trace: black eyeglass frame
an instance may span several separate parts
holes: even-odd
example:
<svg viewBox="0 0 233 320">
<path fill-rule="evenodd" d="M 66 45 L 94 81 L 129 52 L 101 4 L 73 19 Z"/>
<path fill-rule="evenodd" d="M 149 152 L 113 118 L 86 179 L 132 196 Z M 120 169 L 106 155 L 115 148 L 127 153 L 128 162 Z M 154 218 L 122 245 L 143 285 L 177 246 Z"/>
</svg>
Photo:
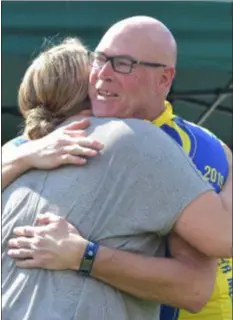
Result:
<svg viewBox="0 0 233 320">
<path fill-rule="evenodd" d="M 110 61 L 112 67 L 115 72 L 124 74 L 128 74 L 132 72 L 134 65 L 140 65 L 157 68 L 162 67 L 167 67 L 167 65 L 160 63 L 150 62 L 138 60 L 136 60 L 130 56 L 128 55 L 122 55 L 108 56 L 105 54 L 101 52 L 94 52 L 88 51 L 88 57 L 90 62 L 90 59 L 93 55 L 95 58 L 95 54 L 98 54 L 106 59 L 105 63 L 108 63 L 106 62 Z M 127 59 L 129 62 L 129 70 L 128 72 L 124 72 L 117 70 L 114 61 L 117 61 L 114 59 Z M 92 67 L 93 65 L 94 69 L 96 67 L 94 65 L 90 63 Z"/>
</svg>

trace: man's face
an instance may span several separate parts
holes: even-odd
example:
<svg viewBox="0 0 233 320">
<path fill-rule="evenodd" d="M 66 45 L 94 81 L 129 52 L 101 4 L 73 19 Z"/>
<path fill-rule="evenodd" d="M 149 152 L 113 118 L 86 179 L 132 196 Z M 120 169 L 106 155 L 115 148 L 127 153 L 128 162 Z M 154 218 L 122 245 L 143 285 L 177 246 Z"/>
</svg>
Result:
<svg viewBox="0 0 233 320">
<path fill-rule="evenodd" d="M 133 68 L 131 73 L 127 74 L 122 74 L 114 71 L 109 60 L 107 63 L 100 67 L 92 67 L 90 74 L 89 94 L 92 104 L 92 110 L 94 115 L 100 117 L 109 117 L 128 118 L 133 117 L 140 118 L 144 118 L 144 111 L 147 105 L 151 105 L 156 97 L 156 75 L 157 69 L 149 68 L 136 65 Z M 107 56 L 127 55 L 136 60 L 143 60 L 143 51 L 139 44 L 135 45 L 133 42 L 123 35 L 111 36 L 113 37 L 104 37 L 96 49 L 97 52 L 101 52 Z"/>
</svg>

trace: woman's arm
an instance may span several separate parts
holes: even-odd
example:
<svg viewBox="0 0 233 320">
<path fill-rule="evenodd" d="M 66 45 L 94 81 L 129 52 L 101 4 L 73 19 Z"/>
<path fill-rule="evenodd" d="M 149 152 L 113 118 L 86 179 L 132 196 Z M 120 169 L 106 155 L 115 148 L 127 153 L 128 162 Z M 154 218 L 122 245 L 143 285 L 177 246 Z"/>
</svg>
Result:
<svg viewBox="0 0 233 320">
<path fill-rule="evenodd" d="M 82 121 L 76 122 L 56 130 L 52 133 L 43 138 L 26 142 L 21 145 L 17 146 L 10 142 L 3 146 L 2 151 L 2 190 L 9 184 L 25 172 L 31 168 L 46 169 L 52 169 L 66 164 L 83 165 L 88 161 L 84 157 L 93 157 L 103 148 L 103 144 L 85 137 L 85 133 L 82 129 L 86 128 L 89 123 L 87 119 Z"/>
<path fill-rule="evenodd" d="M 14 146 L 9 143 L 7 143 L 2 149 L 2 182 L 1 186 L 2 190 L 13 181 L 19 177 L 19 176 L 25 172 L 30 169 L 30 165 L 28 161 L 27 160 L 27 156 L 24 151 L 24 148 L 20 147 L 18 148 Z"/>
</svg>

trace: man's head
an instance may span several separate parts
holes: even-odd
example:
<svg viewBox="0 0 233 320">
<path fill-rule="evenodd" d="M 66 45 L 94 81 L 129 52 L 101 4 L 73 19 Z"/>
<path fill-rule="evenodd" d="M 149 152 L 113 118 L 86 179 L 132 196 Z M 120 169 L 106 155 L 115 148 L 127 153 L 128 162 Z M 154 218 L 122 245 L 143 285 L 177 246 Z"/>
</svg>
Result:
<svg viewBox="0 0 233 320">
<path fill-rule="evenodd" d="M 94 58 L 92 63 L 93 67 L 90 76 L 90 84 L 89 93 L 92 103 L 94 115 L 102 117 L 119 117 L 123 118 L 132 117 L 142 118 L 150 120 L 154 119 L 162 110 L 164 101 L 170 89 L 175 74 L 176 56 L 176 43 L 170 31 L 159 21 L 151 17 L 137 16 L 120 21 L 113 25 L 106 33 L 101 40 L 95 51 L 105 55 L 98 55 Z M 103 63 L 105 57 L 113 57 L 118 55 L 129 56 L 133 60 L 154 63 L 160 65 L 158 67 L 134 63 L 131 73 L 121 73 L 114 71 L 111 62 Z M 129 71 L 129 61 L 122 59 L 120 60 L 115 60 L 115 69 L 127 68 L 122 71 Z"/>
</svg>

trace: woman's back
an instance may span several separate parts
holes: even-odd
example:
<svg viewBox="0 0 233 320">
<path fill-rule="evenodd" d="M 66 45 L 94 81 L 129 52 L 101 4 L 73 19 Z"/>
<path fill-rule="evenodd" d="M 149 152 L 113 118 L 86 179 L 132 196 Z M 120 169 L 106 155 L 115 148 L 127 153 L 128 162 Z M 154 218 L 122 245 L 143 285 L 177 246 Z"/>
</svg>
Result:
<svg viewBox="0 0 233 320">
<path fill-rule="evenodd" d="M 2 240 L 3 244 L 2 253 L 2 292 L 3 296 L 2 307 L 4 319 L 9 320 L 15 319 L 26 320 L 63 320 L 80 319 L 91 320 L 96 319 L 127 320 L 155 319 L 155 314 L 159 312 L 159 305 L 151 302 L 145 302 L 119 292 L 113 288 L 91 278 L 87 279 L 79 275 L 74 271 L 52 271 L 40 269 L 21 269 L 16 267 L 14 261 L 7 256 L 7 243 L 12 236 L 14 227 L 34 224 L 37 214 L 51 211 L 65 218 L 80 230 L 83 235 L 87 238 L 113 248 L 119 248 L 129 251 L 136 251 L 153 256 L 162 254 L 163 240 L 155 235 L 156 228 L 148 217 L 147 210 L 151 215 L 156 204 L 153 196 L 149 198 L 137 192 L 141 190 L 136 187 L 137 175 L 141 176 L 137 162 L 142 163 L 134 145 L 129 142 L 133 141 L 138 144 L 138 138 L 132 139 L 133 134 L 128 126 L 119 120 L 110 121 L 93 118 L 92 136 L 103 142 L 105 147 L 101 155 L 93 160 L 96 162 L 80 169 L 72 165 L 53 170 L 32 170 L 19 178 L 4 190 L 2 197 Z M 149 125 L 141 121 L 131 120 L 143 126 Z M 156 134 L 156 129 L 151 126 L 149 132 Z M 125 136 L 127 141 L 124 146 Z M 144 182 L 140 180 L 142 187 Z"/>
</svg>

